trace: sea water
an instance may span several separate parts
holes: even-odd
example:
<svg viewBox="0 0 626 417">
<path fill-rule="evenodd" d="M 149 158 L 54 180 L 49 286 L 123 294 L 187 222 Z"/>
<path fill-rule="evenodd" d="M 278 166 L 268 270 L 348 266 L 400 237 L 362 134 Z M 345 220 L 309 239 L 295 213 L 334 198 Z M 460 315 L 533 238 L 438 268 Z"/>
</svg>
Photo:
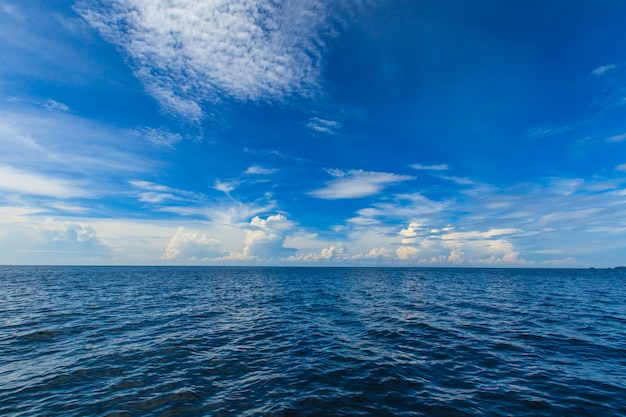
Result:
<svg viewBox="0 0 626 417">
<path fill-rule="evenodd" d="M 355 268 L 125 267 L 0 267 L 0 416 L 585 416 L 626 416 L 626 272 L 619 270 Z"/>
</svg>

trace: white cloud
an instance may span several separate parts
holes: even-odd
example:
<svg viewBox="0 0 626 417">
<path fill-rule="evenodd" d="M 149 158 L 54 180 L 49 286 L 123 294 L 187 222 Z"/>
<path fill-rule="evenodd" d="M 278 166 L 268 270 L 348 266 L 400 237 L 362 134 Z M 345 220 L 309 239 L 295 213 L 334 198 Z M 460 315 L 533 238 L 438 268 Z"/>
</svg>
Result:
<svg viewBox="0 0 626 417">
<path fill-rule="evenodd" d="M 330 245 L 330 246 L 322 248 L 318 253 L 309 253 L 292 257 L 291 259 L 296 261 L 313 262 L 331 262 L 329 261 L 339 262 L 348 260 L 351 258 L 344 244 L 340 242 L 338 242 Z"/>
<path fill-rule="evenodd" d="M 421 228 L 421 225 L 419 223 L 411 222 L 407 228 L 401 230 L 399 233 L 402 237 L 401 242 L 405 244 L 415 243 L 417 239 L 416 238 L 418 232 Z"/>
<path fill-rule="evenodd" d="M 160 259 L 169 261 L 178 259 L 183 260 L 201 260 L 212 259 L 224 256 L 224 253 L 220 251 L 220 241 L 209 237 L 205 233 L 191 232 L 186 232 L 184 227 L 179 227 L 174 235 L 169 241 L 163 254 Z"/>
<path fill-rule="evenodd" d="M 446 233 L 441 235 L 441 239 L 446 240 L 466 240 L 483 239 L 487 239 L 498 236 L 514 234 L 522 231 L 514 228 L 506 228 L 504 229 L 493 229 L 483 232 L 478 231 L 460 232 L 454 232 Z"/>
<path fill-rule="evenodd" d="M 87 245 L 100 245 L 96 235 L 96 232 L 92 226 L 84 224 L 69 222 L 59 222 L 47 217 L 39 229 L 39 234 L 44 234 L 47 238 L 48 242 L 55 243 L 84 244 L 80 247 Z"/>
<path fill-rule="evenodd" d="M 129 141 L 127 136 L 120 131 L 102 123 L 78 117 L 70 113 L 53 113 L 29 106 L 15 105 L 4 106 L 0 100 L 0 147 L 10 148 L 11 152 L 0 152 L 0 165 L 12 165 L 19 160 L 23 169 L 29 166 L 36 170 L 45 166 L 49 171 L 62 172 L 69 177 L 76 176 L 98 178 L 98 183 L 102 183 L 107 178 L 114 176 L 116 183 L 120 176 L 132 172 L 138 172 L 150 170 L 154 164 L 143 151 L 146 146 L 136 141 Z"/>
<path fill-rule="evenodd" d="M 95 227 L 89 223 L 46 218 L 30 217 L 37 213 L 28 208 L 3 207 L 0 211 L 0 262 L 16 264 L 55 264 L 76 263 L 101 262 L 111 257 L 110 248 L 103 244 L 98 237 Z M 11 217 L 4 217 L 7 213 Z"/>
<path fill-rule="evenodd" d="M 582 209 L 578 209 L 565 211 L 555 211 L 544 215 L 539 218 L 537 222 L 539 224 L 564 224 L 562 223 L 574 225 L 570 222 L 588 219 L 595 217 L 603 211 L 603 208 L 586 208 Z"/>
<path fill-rule="evenodd" d="M 202 118 L 201 103 L 205 101 L 217 101 L 224 95 L 239 100 L 280 99 L 292 94 L 309 95 L 318 88 L 321 57 L 324 47 L 323 33 L 330 33 L 328 26 L 329 6 L 324 1 L 312 0 L 289 2 L 238 0 L 203 1 L 189 0 L 120 0 L 113 3 L 96 0 L 81 0 L 76 7 L 77 12 L 101 33 L 105 39 L 121 47 L 130 57 L 135 73 L 154 97 L 167 109 L 195 120 Z"/>
<path fill-rule="evenodd" d="M 325 188 L 315 190 L 309 193 L 314 197 L 322 199 L 344 199 L 359 198 L 374 195 L 379 193 L 387 186 L 414 179 L 416 177 L 382 172 L 369 172 L 361 170 L 353 170 L 345 172 L 340 170 L 329 170 L 328 173 L 337 178 L 328 182 Z"/>
<path fill-rule="evenodd" d="M 431 228 L 421 224 L 410 223 L 408 227 L 401 229 L 399 234 L 401 245 L 395 251 L 397 259 L 405 261 L 411 260 L 419 263 L 444 264 L 450 263 L 459 264 L 517 264 L 527 262 L 519 258 L 520 253 L 510 241 L 502 238 L 502 236 L 520 233 L 518 229 L 492 229 L 485 231 L 479 231 L 455 232 L 452 227 L 436 228 Z"/>
<path fill-rule="evenodd" d="M 440 214 L 446 210 L 450 205 L 446 202 L 433 201 L 418 193 L 400 194 L 394 195 L 390 201 L 377 202 L 368 207 L 357 210 L 357 216 L 348 220 L 351 224 L 366 225 L 378 224 L 383 219 L 414 219 L 419 216 L 434 214 Z"/>
<path fill-rule="evenodd" d="M 71 109 L 66 104 L 56 101 L 52 99 L 48 99 L 45 105 L 45 106 L 48 110 L 52 111 L 56 111 L 67 112 Z"/>
<path fill-rule="evenodd" d="M 426 165 L 425 165 L 417 163 L 411 165 L 411 168 L 418 170 L 424 170 L 441 171 L 445 171 L 449 169 L 449 166 L 446 164 Z"/>
<path fill-rule="evenodd" d="M 605 73 L 615 69 L 619 66 L 615 64 L 609 64 L 611 65 L 607 65 L 599 67 L 595 69 L 591 72 L 591 75 L 598 76 L 605 74 Z"/>
<path fill-rule="evenodd" d="M 236 188 L 237 184 L 236 182 L 232 181 L 229 182 L 217 180 L 214 185 L 213 187 L 214 189 L 222 192 L 228 195 L 232 191 Z"/>
<path fill-rule="evenodd" d="M 419 250 L 413 247 L 409 246 L 402 246 L 395 251 L 395 252 L 398 258 L 402 260 L 404 260 L 413 259 L 417 257 L 419 253 Z"/>
<path fill-rule="evenodd" d="M 457 250 L 453 250 L 447 258 L 447 262 L 452 263 L 460 263 L 464 261 L 465 255 L 463 251 Z"/>
<path fill-rule="evenodd" d="M 36 173 L 20 170 L 7 166 L 0 166 L 0 189 L 17 193 L 61 198 L 84 197 L 88 196 L 88 192 L 80 188 L 73 182 Z"/>
<path fill-rule="evenodd" d="M 626 133 L 622 133 L 624 134 L 620 134 L 608 137 L 606 140 L 609 142 L 621 142 L 625 140 L 626 140 Z"/>
<path fill-rule="evenodd" d="M 129 184 L 142 189 L 154 191 L 159 191 L 164 192 L 170 190 L 170 188 L 169 187 L 153 183 L 148 181 L 138 180 L 132 180 L 134 181 L 129 181 Z"/>
<path fill-rule="evenodd" d="M 475 186 L 480 184 L 476 182 L 476 181 L 469 178 L 464 177 L 448 176 L 441 176 L 441 178 L 455 183 L 461 185 L 471 185 Z"/>
<path fill-rule="evenodd" d="M 270 175 L 278 171 L 277 169 L 267 168 L 262 167 L 257 165 L 253 165 L 248 168 L 244 173 L 250 175 Z"/>
<path fill-rule="evenodd" d="M 256 216 L 250 220 L 250 225 L 257 228 L 265 230 L 279 230 L 283 231 L 293 229 L 294 223 L 286 218 L 284 215 L 280 214 L 277 215 L 271 215 L 264 219 L 263 219 L 258 216 Z"/>
<path fill-rule="evenodd" d="M 40 213 L 45 211 L 38 207 L 24 206 L 0 206 L 0 224 L 12 224 L 25 223 L 27 218 L 32 215 Z"/>
<path fill-rule="evenodd" d="M 357 259 L 361 258 L 370 259 L 386 259 L 391 257 L 392 253 L 390 249 L 383 247 L 378 248 L 373 248 L 367 253 L 362 256 L 358 254 L 353 256 L 352 259 Z"/>
<path fill-rule="evenodd" d="M 289 220 L 282 214 L 268 216 L 265 220 L 257 216 L 252 218 L 246 230 L 246 236 L 244 242 L 244 247 L 242 253 L 231 254 L 230 258 L 240 260 L 275 260 L 289 257 L 295 253 L 296 249 L 285 246 L 286 233 L 294 227 L 295 223 Z"/>
<path fill-rule="evenodd" d="M 336 132 L 341 126 L 338 122 L 331 120 L 324 119 L 317 117 L 313 117 L 307 121 L 306 126 L 311 130 L 316 133 L 335 134 Z"/>
<path fill-rule="evenodd" d="M 534 129 L 530 133 L 531 138 L 543 138 L 561 135 L 562 134 L 572 130 L 567 126 L 549 126 L 547 127 L 543 127 Z"/>
<path fill-rule="evenodd" d="M 144 192 L 139 194 L 139 201 L 144 202 L 157 204 L 166 201 L 171 200 L 175 200 L 178 198 L 174 195 L 169 193 L 145 192 Z"/>
<path fill-rule="evenodd" d="M 138 137 L 143 138 L 157 145 L 167 147 L 171 147 L 182 139 L 182 135 L 178 133 L 174 133 L 164 128 L 159 128 L 157 129 L 149 127 L 143 127 L 139 128 L 133 129 L 126 131 L 129 136 L 134 137 Z"/>
<path fill-rule="evenodd" d="M 345 258 L 347 251 L 345 247 L 342 243 L 339 243 L 323 249 L 320 253 L 320 258 L 327 260 L 341 258 Z"/>
<path fill-rule="evenodd" d="M 128 184 L 145 191 L 138 193 L 139 200 L 142 202 L 157 204 L 167 201 L 185 201 L 198 200 L 201 198 L 198 194 L 191 192 L 153 183 L 148 181 L 136 180 L 131 180 Z"/>
<path fill-rule="evenodd" d="M 84 213 L 89 211 L 90 209 L 86 207 L 68 204 L 60 203 L 48 203 L 46 206 L 57 210 L 62 212 L 73 213 Z"/>
<path fill-rule="evenodd" d="M 574 193 L 584 184 L 584 180 L 577 178 L 552 178 L 550 181 L 550 191 L 557 194 L 565 196 L 570 195 Z"/>
<path fill-rule="evenodd" d="M 620 171 L 626 171 L 626 162 L 625 164 L 621 164 L 616 166 L 615 169 L 615 170 Z"/>
<path fill-rule="evenodd" d="M 447 262 L 454 263 L 465 263 L 492 264 L 505 263 L 514 264 L 527 262 L 519 258 L 519 252 L 511 242 L 505 239 L 500 236 L 516 234 L 522 231 L 513 228 L 505 229 L 492 229 L 485 231 L 456 232 L 451 228 L 446 228 L 446 230 L 439 231 L 434 229 L 431 238 L 432 246 L 441 250 L 446 249 L 450 250 L 450 254 L 446 259 Z"/>
</svg>

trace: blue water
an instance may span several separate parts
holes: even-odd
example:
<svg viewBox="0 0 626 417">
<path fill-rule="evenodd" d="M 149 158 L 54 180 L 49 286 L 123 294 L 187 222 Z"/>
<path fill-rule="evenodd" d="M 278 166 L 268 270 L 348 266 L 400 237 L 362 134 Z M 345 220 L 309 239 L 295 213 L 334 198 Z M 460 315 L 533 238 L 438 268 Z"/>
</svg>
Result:
<svg viewBox="0 0 626 417">
<path fill-rule="evenodd" d="M 0 415 L 19 416 L 232 416 L 508 416 L 626 416 L 626 271 L 617 270 L 541 270 L 338 268 L 0 267 Z"/>
</svg>

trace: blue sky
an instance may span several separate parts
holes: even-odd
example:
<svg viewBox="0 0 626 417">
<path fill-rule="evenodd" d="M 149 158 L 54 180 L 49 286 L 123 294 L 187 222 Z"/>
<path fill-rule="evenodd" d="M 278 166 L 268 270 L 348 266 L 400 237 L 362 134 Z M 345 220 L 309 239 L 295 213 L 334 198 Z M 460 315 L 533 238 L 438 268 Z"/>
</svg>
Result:
<svg viewBox="0 0 626 417">
<path fill-rule="evenodd" d="M 92 0 L 62 1 L 0 1 L 0 264 L 360 265 L 441 266 L 602 267 L 626 263 L 626 9 L 624 1 L 517 1 L 377 0 L 298 1 Z"/>
</svg>

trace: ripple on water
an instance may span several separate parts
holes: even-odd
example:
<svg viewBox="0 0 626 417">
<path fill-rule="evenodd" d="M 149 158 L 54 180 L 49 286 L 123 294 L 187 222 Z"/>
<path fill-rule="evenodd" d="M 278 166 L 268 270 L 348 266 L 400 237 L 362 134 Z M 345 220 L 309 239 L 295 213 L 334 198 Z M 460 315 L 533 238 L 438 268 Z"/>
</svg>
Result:
<svg viewBox="0 0 626 417">
<path fill-rule="evenodd" d="M 358 268 L 144 268 L 0 267 L 3 290 L 0 312 L 0 414 L 18 416 L 48 415 L 153 416 L 239 415 L 248 416 L 482 416 L 509 415 L 532 416 L 589 415 L 596 417 L 626 415 L 626 275 L 621 271 L 529 270 L 457 270 Z"/>
</svg>

